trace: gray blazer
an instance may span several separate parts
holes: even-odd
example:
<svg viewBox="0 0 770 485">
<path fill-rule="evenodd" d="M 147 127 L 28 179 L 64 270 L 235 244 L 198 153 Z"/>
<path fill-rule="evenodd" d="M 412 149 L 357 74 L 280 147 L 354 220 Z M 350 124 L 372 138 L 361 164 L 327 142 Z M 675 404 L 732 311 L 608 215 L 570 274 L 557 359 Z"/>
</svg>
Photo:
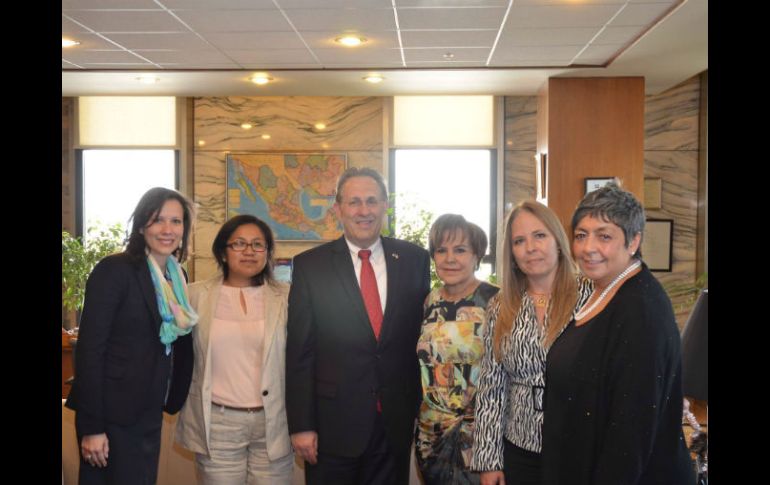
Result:
<svg viewBox="0 0 770 485">
<path fill-rule="evenodd" d="M 181 411 L 177 424 L 175 440 L 181 445 L 193 452 L 209 455 L 211 405 L 211 358 L 209 334 L 223 281 L 220 275 L 208 280 L 191 284 L 189 288 L 191 305 L 195 308 L 199 316 L 199 321 L 193 332 L 195 359 L 192 380 L 187 401 Z M 265 323 L 261 386 L 266 420 L 266 433 L 267 453 L 270 460 L 281 458 L 291 452 L 284 397 L 285 391 L 285 356 L 288 287 L 285 283 L 265 284 Z"/>
</svg>

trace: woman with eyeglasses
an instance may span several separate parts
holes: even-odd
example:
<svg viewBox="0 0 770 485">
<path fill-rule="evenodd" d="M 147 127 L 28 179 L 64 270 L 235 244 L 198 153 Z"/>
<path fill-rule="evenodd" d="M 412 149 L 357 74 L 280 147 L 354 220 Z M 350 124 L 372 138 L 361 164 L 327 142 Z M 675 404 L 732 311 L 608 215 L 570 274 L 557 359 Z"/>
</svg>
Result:
<svg viewBox="0 0 770 485">
<path fill-rule="evenodd" d="M 177 424 L 176 439 L 182 446 L 194 452 L 198 479 L 200 484 L 290 484 L 294 462 L 290 444 L 284 400 L 284 382 L 288 285 L 274 281 L 273 273 L 274 236 L 265 222 L 251 215 L 239 215 L 228 220 L 219 230 L 211 247 L 222 274 L 190 286 L 190 301 L 201 319 L 193 333 L 195 361 L 189 395 Z"/>
</svg>

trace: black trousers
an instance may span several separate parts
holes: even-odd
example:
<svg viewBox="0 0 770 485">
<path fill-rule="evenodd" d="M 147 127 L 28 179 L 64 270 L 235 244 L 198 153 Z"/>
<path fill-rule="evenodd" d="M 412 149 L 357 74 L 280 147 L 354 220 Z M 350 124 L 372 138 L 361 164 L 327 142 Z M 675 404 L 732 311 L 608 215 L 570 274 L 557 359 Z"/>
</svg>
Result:
<svg viewBox="0 0 770 485">
<path fill-rule="evenodd" d="M 136 423 L 126 426 L 107 423 L 106 427 L 109 449 L 107 466 L 103 468 L 93 466 L 84 460 L 81 453 L 79 469 L 79 485 L 155 485 L 157 478 L 161 439 L 162 417 L 162 410 L 158 408 L 144 412 Z M 79 451 L 82 436 L 77 436 Z"/>
<path fill-rule="evenodd" d="M 506 439 L 504 442 L 504 473 L 506 485 L 540 485 L 540 453 L 532 452 L 519 447 L 511 443 Z"/>
<path fill-rule="evenodd" d="M 316 466 L 305 462 L 305 477 L 307 485 L 407 485 L 409 481 L 410 454 L 408 449 L 405 453 L 395 454 L 389 448 L 382 418 L 378 412 L 370 440 L 363 454 L 357 457 L 343 457 L 319 452 Z"/>
</svg>

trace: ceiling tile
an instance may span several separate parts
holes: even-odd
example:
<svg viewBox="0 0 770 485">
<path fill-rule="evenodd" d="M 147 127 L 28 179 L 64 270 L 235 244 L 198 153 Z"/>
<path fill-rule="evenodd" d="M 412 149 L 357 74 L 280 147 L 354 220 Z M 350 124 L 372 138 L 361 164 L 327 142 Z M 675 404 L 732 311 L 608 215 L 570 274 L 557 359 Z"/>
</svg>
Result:
<svg viewBox="0 0 770 485">
<path fill-rule="evenodd" d="M 240 32 L 236 33 L 214 33 L 202 34 L 205 39 L 215 46 L 221 49 L 242 49 L 250 47 L 270 46 L 270 48 L 279 50 L 286 49 L 305 49 L 304 45 L 298 36 L 295 32 Z"/>
<path fill-rule="evenodd" d="M 114 62 L 92 63 L 86 63 L 82 64 L 82 68 L 90 70 L 111 69 L 134 69 L 151 70 L 158 69 L 158 67 L 150 63 L 143 62 L 139 59 L 136 60 L 139 62 Z"/>
<path fill-rule="evenodd" d="M 492 59 L 496 61 L 513 62 L 524 61 L 557 60 L 571 59 L 580 52 L 583 46 L 524 46 L 520 47 L 512 47 L 502 50 L 496 48 Z"/>
<path fill-rule="evenodd" d="M 382 63 L 401 63 L 401 57 L 399 49 L 381 49 L 377 50 L 355 49 L 347 49 L 343 50 L 339 49 L 315 49 L 314 52 L 324 66 L 331 64 L 354 64 L 366 66 L 376 66 Z"/>
<path fill-rule="evenodd" d="M 155 32 L 162 31 L 171 32 L 186 31 L 188 30 L 167 12 L 161 10 L 153 11 L 95 11 L 73 11 L 65 14 L 78 22 L 97 32 Z"/>
<path fill-rule="evenodd" d="M 592 41 L 592 45 L 615 44 L 625 44 L 636 38 L 643 30 L 643 28 L 639 26 L 617 27 L 607 26 L 597 38 Z"/>
<path fill-rule="evenodd" d="M 519 6 L 515 2 L 506 22 L 506 28 L 513 27 L 526 27 L 530 28 L 589 27 L 603 26 L 619 9 L 620 5 L 597 5 L 587 4 L 535 6 Z"/>
<path fill-rule="evenodd" d="M 62 11 L 74 9 L 100 9 L 104 10 L 109 9 L 157 9 L 160 7 L 152 0 L 61 0 Z"/>
<path fill-rule="evenodd" d="M 619 27 L 626 26 L 645 26 L 651 24 L 660 16 L 670 8 L 670 4 L 657 3 L 648 4 L 628 5 L 613 21 L 610 25 Z"/>
<path fill-rule="evenodd" d="M 153 62 L 158 64 L 165 63 L 179 63 L 184 64 L 207 63 L 220 63 L 218 64 L 230 63 L 235 66 L 234 62 L 220 52 L 214 49 L 208 49 L 204 50 L 181 50 L 151 51 L 137 50 L 136 53 Z"/>
<path fill-rule="evenodd" d="M 522 5 L 537 5 L 541 6 L 554 5 L 562 5 L 569 2 L 569 0 L 515 0 L 515 4 Z M 621 5 L 627 2 L 627 0 L 590 0 L 590 2 L 585 2 L 583 3 L 598 4 L 608 4 Z M 572 0 L 572 3 L 575 3 L 575 0 Z M 644 1 L 650 1 L 648 0 L 641 0 Z"/>
<path fill-rule="evenodd" d="M 499 7 L 490 7 L 486 8 L 398 8 L 399 27 L 403 30 L 448 29 L 499 29 L 506 9 Z"/>
<path fill-rule="evenodd" d="M 623 46 L 621 43 L 617 45 L 593 45 L 586 48 L 574 62 L 577 64 L 587 63 L 588 64 L 603 64 L 610 60 Z"/>
<path fill-rule="evenodd" d="M 91 63 L 103 63 L 126 62 L 135 62 L 144 63 L 145 61 L 125 50 L 106 50 L 102 51 L 77 51 L 67 52 L 62 58 L 78 64 Z"/>
<path fill-rule="evenodd" d="M 552 59 L 548 60 L 544 59 L 526 60 L 493 60 L 489 63 L 489 67 L 550 67 L 563 67 L 569 65 L 572 59 Z"/>
<path fill-rule="evenodd" d="M 333 9 L 346 8 L 369 8 L 392 9 L 392 5 L 391 0 L 302 0 L 278 0 L 281 9 L 301 9 L 305 8 L 312 9 L 317 9 L 320 7 Z M 399 4 L 402 2 L 399 0 Z"/>
<path fill-rule="evenodd" d="M 497 34 L 497 30 L 469 30 L 465 31 L 459 30 L 443 31 L 439 30 L 425 31 L 410 31 L 401 31 L 402 42 L 405 48 L 436 47 L 452 46 L 467 47 L 491 47 L 494 43 Z"/>
<path fill-rule="evenodd" d="M 195 34 L 191 33 L 176 32 L 178 33 L 161 33 L 121 34 L 103 34 L 109 39 L 128 49 L 201 49 L 212 48 Z"/>
<path fill-rule="evenodd" d="M 89 32 L 89 30 L 81 26 L 67 18 L 62 15 L 61 26 L 63 36 L 71 34 L 85 32 Z"/>
<path fill-rule="evenodd" d="M 180 10 L 174 12 L 177 16 L 194 30 L 200 33 L 256 32 L 261 31 L 271 32 L 292 31 L 291 27 L 277 8 L 271 10 Z"/>
<path fill-rule="evenodd" d="M 62 69 L 77 69 L 82 67 L 72 62 L 67 61 L 63 59 L 62 60 Z"/>
<path fill-rule="evenodd" d="M 203 9 L 207 10 L 218 9 L 239 9 L 243 10 L 266 9 L 274 9 L 275 6 L 272 0 L 159 0 L 163 5 L 169 9 L 174 10 L 180 10 Z"/>
<path fill-rule="evenodd" d="M 340 35 L 340 32 L 328 32 L 302 31 L 301 34 L 306 43 L 312 48 L 357 49 L 390 48 L 399 48 L 398 36 L 396 31 L 372 31 L 365 34 L 367 41 L 361 46 L 354 48 L 348 48 L 335 43 L 334 39 Z"/>
<path fill-rule="evenodd" d="M 81 51 L 88 50 L 119 50 L 120 48 L 99 36 L 100 35 L 92 34 L 81 33 L 76 36 L 72 36 L 72 38 L 82 43 L 75 47 L 64 49 L 62 49 L 62 52 L 69 52 L 75 50 Z"/>
<path fill-rule="evenodd" d="M 546 46 L 559 45 L 584 45 L 589 42 L 600 29 L 602 27 L 566 28 L 547 28 L 537 29 L 506 26 L 501 35 L 498 44 L 498 49 L 502 47 L 517 46 L 535 46 L 542 45 Z"/>
<path fill-rule="evenodd" d="M 332 31 L 341 32 L 345 31 L 358 32 L 366 35 L 367 31 L 380 31 L 395 30 L 396 26 L 392 9 L 307 9 L 303 10 L 291 9 L 286 9 L 285 12 L 295 27 L 301 31 Z"/>
<path fill-rule="evenodd" d="M 318 67 L 317 63 L 310 53 L 307 49 L 285 49 L 281 50 L 265 49 L 227 49 L 222 51 L 229 57 L 241 64 L 256 63 L 290 64 L 295 63 L 313 64 Z"/>
<path fill-rule="evenodd" d="M 480 62 L 485 62 L 489 55 L 490 48 L 463 48 L 461 49 L 455 49 L 451 51 L 454 57 L 448 60 L 442 57 L 447 52 L 442 49 L 409 49 L 404 51 L 404 53 L 407 64 L 420 61 L 430 61 L 449 64 L 452 62 L 461 62 L 465 61 Z"/>
<path fill-rule="evenodd" d="M 397 5 L 399 8 L 404 7 L 466 7 L 470 6 L 475 7 L 491 6 L 496 7 L 507 7 L 508 3 L 508 0 L 398 0 Z"/>
</svg>

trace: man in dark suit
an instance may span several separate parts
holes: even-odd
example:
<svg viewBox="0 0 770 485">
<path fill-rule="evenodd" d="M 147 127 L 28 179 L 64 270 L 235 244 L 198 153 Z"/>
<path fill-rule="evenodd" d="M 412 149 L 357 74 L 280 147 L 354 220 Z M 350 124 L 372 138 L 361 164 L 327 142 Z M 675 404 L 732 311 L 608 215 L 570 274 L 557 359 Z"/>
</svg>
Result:
<svg viewBox="0 0 770 485">
<path fill-rule="evenodd" d="M 429 253 L 424 249 L 405 241 L 379 236 L 387 207 L 387 192 L 382 177 L 375 170 L 354 168 L 345 171 L 338 181 L 334 210 L 344 229 L 343 237 L 300 254 L 294 258 L 293 280 L 289 296 L 286 366 L 286 395 L 288 424 L 293 447 L 304 461 L 307 485 L 330 484 L 407 484 L 414 425 L 421 395 L 416 347 L 422 316 L 422 303 L 429 290 Z"/>
</svg>

